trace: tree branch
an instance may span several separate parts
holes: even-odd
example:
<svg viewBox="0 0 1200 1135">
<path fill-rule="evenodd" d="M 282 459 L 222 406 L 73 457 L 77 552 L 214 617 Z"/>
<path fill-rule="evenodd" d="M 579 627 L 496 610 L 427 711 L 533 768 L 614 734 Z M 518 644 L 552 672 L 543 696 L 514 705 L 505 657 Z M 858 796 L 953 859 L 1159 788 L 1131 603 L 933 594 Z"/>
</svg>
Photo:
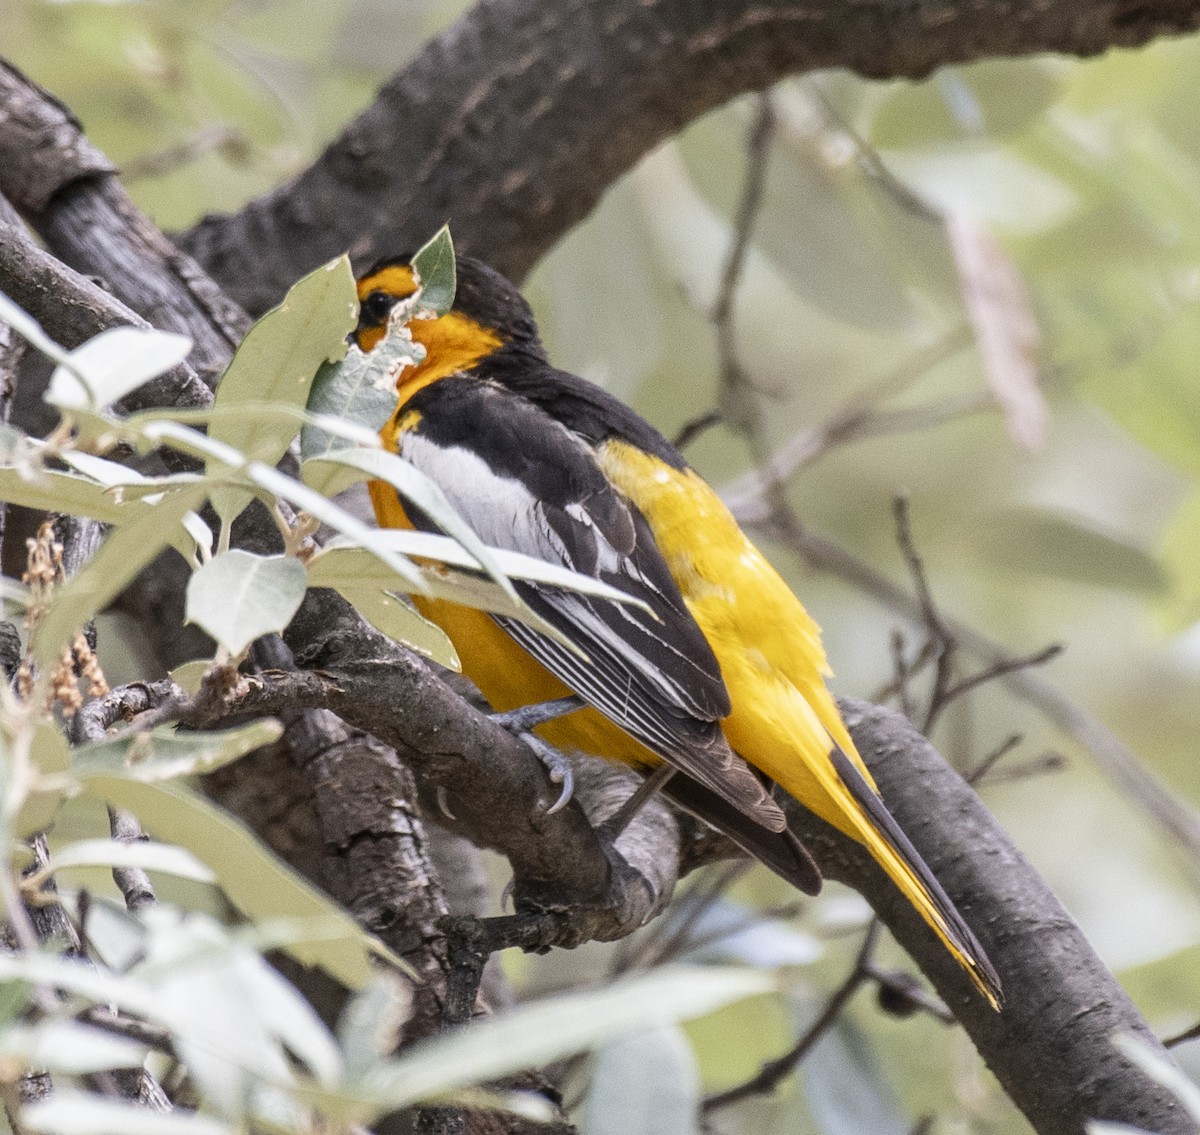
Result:
<svg viewBox="0 0 1200 1135">
<path fill-rule="evenodd" d="M 881 870 L 861 849 L 806 813 L 796 815 L 798 828 L 824 872 L 863 893 L 952 1010 L 1003 1087 L 1037 1131 L 1062 1135 L 1082 1134 L 1087 1118 L 1103 1118 L 1159 1133 L 1192 1133 L 1194 1126 L 1170 1094 L 1131 1064 L 1110 1042 L 1114 1034 L 1128 1032 L 1163 1050 L 1125 993 L 1069 915 L 970 788 L 900 713 L 863 702 L 840 698 L 842 712 L 892 814 L 968 920 L 1000 974 L 1005 993 L 1004 1010 L 995 1014 L 972 990 L 969 979 L 898 890 L 885 884 Z"/>
<path fill-rule="evenodd" d="M 594 202 L 604 185 L 655 137 L 743 85 L 759 85 L 795 66 L 837 61 L 834 21 L 819 5 L 708 6 L 705 27 L 689 24 L 675 0 L 643 4 L 576 0 L 553 8 L 514 1 L 482 4 L 394 84 L 391 113 L 410 110 L 411 128 L 434 132 L 400 149 L 371 132 L 372 111 L 346 134 L 357 150 L 339 157 L 350 184 L 326 177 L 324 197 L 278 196 L 281 210 L 308 208 L 313 230 L 264 226 L 257 240 L 242 237 L 249 260 L 229 274 L 266 294 L 252 262 L 273 248 L 315 239 L 313 259 L 322 259 L 321 240 L 347 237 L 333 222 L 354 217 L 358 250 L 368 255 L 390 216 L 405 215 L 390 197 L 367 194 L 389 154 L 423 155 L 410 190 L 428 212 L 412 211 L 407 224 L 424 234 L 429 209 L 447 210 L 465 184 L 461 233 L 471 246 L 517 273 Z M 1004 1086 L 1041 1132 L 1079 1132 L 1084 1114 L 1127 1121 L 1164 1133 L 1189 1130 L 1163 1093 L 1108 1048 L 1114 1027 L 1149 1035 L 1144 1024 L 1073 925 L 981 805 L 924 741 L 894 714 L 848 703 L 854 733 L 894 813 L 969 917 L 1005 980 L 1010 1003 L 999 1016 L 981 1004 L 951 958 L 863 852 L 804 814 L 796 817 L 824 869 L 865 893 L 960 1017 Z M 646 858 L 627 841 L 606 849 L 581 807 L 544 816 L 550 789 L 541 767 L 521 743 L 455 696 L 426 666 L 380 637 L 326 593 L 311 598 L 288 634 L 299 664 L 329 671 L 284 676 L 288 689 L 347 716 L 393 746 L 422 782 L 446 784 L 460 828 L 511 855 L 523 902 L 540 905 L 558 926 L 561 904 L 591 906 L 594 916 L 568 927 L 576 940 L 617 931 L 653 914 L 672 882 L 679 848 L 649 842 Z M 856 51 L 920 71 L 939 61 L 938 45 L 963 59 L 991 47 L 1063 46 L 1088 51 L 1194 21 L 1192 6 L 1127 10 L 1111 3 L 1038 10 L 1022 22 L 985 4 L 930 28 L 928 9 L 836 8 L 855 32 Z M 267 710 L 273 678 L 265 677 L 243 708 Z M 70 213 L 121 226 L 121 210 L 106 207 Z M 87 169 L 69 187 L 76 194 L 111 175 Z M 529 93 L 548 74 L 556 78 L 560 101 Z M 645 827 L 656 839 L 674 826 L 649 811 Z M 590 172 L 576 197 L 560 191 L 585 165 Z M 557 157 L 532 143 L 521 117 L 537 122 L 535 142 L 558 144 Z M 603 128 L 568 128 L 582 106 Z M 607 115 L 608 105 L 634 111 L 619 129 Z M 87 243 L 83 229 L 63 222 L 72 242 Z M 298 270 L 275 259 L 276 282 Z M 474 75 L 470 84 L 455 84 L 456 67 Z M 619 61 L 622 82 L 602 86 Z M 42 212 L 42 220 L 68 190 L 59 189 Z M 413 109 L 417 93 L 430 99 L 427 110 Z M 212 318 L 193 303 L 188 319 Z M 579 44 L 589 45 L 593 56 L 578 58 Z M 512 53 L 525 35 L 529 51 Z"/>
<path fill-rule="evenodd" d="M 481 0 L 384 87 L 377 100 L 349 125 L 310 169 L 231 216 L 210 216 L 179 240 L 249 312 L 263 312 L 301 274 L 348 248 L 360 263 L 415 247 L 449 219 L 459 246 L 519 280 L 558 239 L 592 210 L 608 187 L 638 159 L 692 120 L 741 93 L 761 89 L 789 75 L 818 68 L 848 67 L 868 77 L 922 77 L 945 64 L 1047 51 L 1086 55 L 1192 29 L 1200 23 L 1200 9 L 1188 0 L 1054 0 L 1015 8 L 1005 0 L 848 4 L 835 0 L 566 0 Z"/>
</svg>

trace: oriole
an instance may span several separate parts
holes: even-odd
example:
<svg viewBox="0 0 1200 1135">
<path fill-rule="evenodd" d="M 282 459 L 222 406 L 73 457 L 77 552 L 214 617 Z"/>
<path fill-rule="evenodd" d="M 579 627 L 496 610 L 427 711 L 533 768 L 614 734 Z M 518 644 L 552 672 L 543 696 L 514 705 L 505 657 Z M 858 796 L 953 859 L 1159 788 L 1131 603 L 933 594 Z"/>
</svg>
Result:
<svg viewBox="0 0 1200 1135">
<path fill-rule="evenodd" d="M 550 743 L 650 770 L 665 760 L 679 770 L 663 791 L 717 827 L 794 885 L 814 894 L 821 878 L 769 791 L 774 784 L 869 851 L 996 1008 L 1000 981 L 972 932 L 886 809 L 824 683 L 829 672 L 818 627 L 714 492 L 651 425 L 604 390 L 550 365 L 530 309 L 512 283 L 480 262 L 461 257 L 454 308 L 439 318 L 412 321 L 410 331 L 427 355 L 397 378 L 398 406 L 382 433 L 383 442 L 432 478 L 486 543 L 552 561 L 609 582 L 639 599 L 652 611 L 524 583 L 517 590 L 533 610 L 582 649 L 586 660 L 518 621 L 442 601 L 416 598 L 418 608 L 447 632 L 469 675 L 498 712 L 575 693 L 589 707 L 547 723 L 538 730 Z M 414 272 L 403 259 L 376 264 L 359 280 L 358 346 L 367 351 L 384 335 L 392 306 L 416 290 Z M 381 526 L 429 528 L 431 522 L 380 482 L 370 488 Z"/>
</svg>

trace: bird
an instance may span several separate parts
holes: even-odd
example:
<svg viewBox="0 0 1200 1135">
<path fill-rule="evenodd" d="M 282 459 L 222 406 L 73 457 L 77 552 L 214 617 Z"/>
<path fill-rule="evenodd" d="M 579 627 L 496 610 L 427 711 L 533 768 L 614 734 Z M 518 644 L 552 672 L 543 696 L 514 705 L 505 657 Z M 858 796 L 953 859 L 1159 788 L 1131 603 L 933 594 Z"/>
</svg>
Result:
<svg viewBox="0 0 1200 1135">
<path fill-rule="evenodd" d="M 480 260 L 459 256 L 453 306 L 439 317 L 412 319 L 408 330 L 426 354 L 397 377 L 397 406 L 380 433 L 382 443 L 432 479 L 485 544 L 539 558 L 616 586 L 638 603 L 621 603 L 527 582 L 513 584 L 526 605 L 576 649 L 512 617 L 416 595 L 415 606 L 449 635 L 467 675 L 499 714 L 571 697 L 580 708 L 539 724 L 537 734 L 556 747 L 624 763 L 661 782 L 664 794 L 726 835 L 801 891 L 816 894 L 822 878 L 810 855 L 790 829 L 778 795 L 784 793 L 867 849 L 995 1009 L 1001 1004 L 1000 979 L 972 930 L 888 811 L 825 683 L 830 673 L 818 626 L 791 589 L 741 529 L 719 496 L 655 427 L 604 389 L 552 366 L 531 309 L 514 284 Z M 359 320 L 351 339 L 365 352 L 377 345 L 387 332 L 391 310 L 421 287 L 409 257 L 381 259 L 358 278 Z M 433 520 L 383 482 L 370 483 L 371 500 L 380 527 L 437 530 Z"/>
</svg>

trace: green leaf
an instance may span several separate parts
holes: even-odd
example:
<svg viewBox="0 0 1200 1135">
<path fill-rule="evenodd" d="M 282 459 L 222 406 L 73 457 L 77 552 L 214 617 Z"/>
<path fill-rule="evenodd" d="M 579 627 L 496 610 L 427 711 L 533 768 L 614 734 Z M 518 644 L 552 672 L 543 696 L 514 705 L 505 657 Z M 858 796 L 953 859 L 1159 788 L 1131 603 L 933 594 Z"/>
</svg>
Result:
<svg viewBox="0 0 1200 1135">
<path fill-rule="evenodd" d="M 594 989 L 549 998 L 520 1007 L 503 1015 L 473 1023 L 468 1031 L 431 1040 L 414 1046 L 403 1059 L 373 1070 L 364 1081 L 392 1106 L 397 1108 L 521 1070 L 534 1067 L 604 1044 L 620 1035 L 670 1024 L 679 1020 L 706 1014 L 732 1001 L 771 991 L 775 986 L 770 974 L 743 969 L 674 967 Z"/>
<path fill-rule="evenodd" d="M 56 511 L 89 517 L 107 523 L 117 522 L 126 516 L 117 500 L 91 479 L 70 474 L 38 468 L 5 465 L 0 467 L 0 500 L 39 511 Z"/>
<path fill-rule="evenodd" d="M 7 1057 L 24 1057 L 30 1067 L 67 1075 L 84 1075 L 117 1068 L 137 1068 L 142 1066 L 147 1052 L 146 1046 L 75 1021 L 59 1020 L 45 1020 L 33 1026 L 20 1026 L 0 1032 L 0 1053 Z"/>
<path fill-rule="evenodd" d="M 912 1121 L 900 1108 L 876 1053 L 865 1036 L 850 1027 L 842 1025 L 829 1032 L 811 1052 L 805 1066 L 805 1101 L 821 1135 L 856 1135 L 868 1131 L 876 1135 L 904 1135 L 912 1129 Z"/>
<path fill-rule="evenodd" d="M 388 637 L 409 647 L 443 666 L 456 671 L 461 670 L 461 663 L 451 641 L 441 629 L 424 617 L 409 604 L 378 587 L 357 588 L 333 583 L 334 588 L 376 629 Z M 382 566 L 368 553 L 363 553 L 377 568 Z"/>
<path fill-rule="evenodd" d="M 677 1026 L 667 1026 L 612 1041 L 596 1054 L 582 1127 L 583 1135 L 694 1135 L 700 1104 L 700 1083 L 695 1055 L 684 1033 Z"/>
<path fill-rule="evenodd" d="M 241 550 L 233 550 L 213 557 L 191 576 L 186 590 L 186 621 L 198 625 L 235 656 L 261 635 L 283 632 L 303 600 L 307 584 L 305 568 L 295 557 L 281 555 L 261 556 Z"/>
<path fill-rule="evenodd" d="M 280 305 L 266 314 L 250 328 L 217 388 L 209 434 L 251 458 L 273 465 L 280 460 L 297 432 L 297 424 L 279 415 L 264 415 L 248 408 L 263 403 L 303 408 L 307 402 L 314 377 L 323 363 L 341 358 L 346 352 L 346 336 L 355 328 L 357 311 L 355 284 L 347 255 L 342 256 L 310 273 L 293 285 Z"/>
<path fill-rule="evenodd" d="M 411 263 L 421 289 L 419 310 L 437 316 L 442 316 L 451 310 L 456 292 L 456 264 L 453 243 L 448 226 L 443 226 L 414 256 Z"/>
<path fill-rule="evenodd" d="M 1200 576 L 1195 569 L 1200 555 L 1200 489 L 1193 491 L 1177 511 L 1166 532 L 1161 553 L 1163 565 L 1170 580 L 1170 588 L 1156 599 L 1155 613 L 1163 627 L 1172 634 L 1184 629 L 1200 620 Z"/>
<path fill-rule="evenodd" d="M 235 1127 L 196 1112 L 183 1111 L 161 1112 L 138 1104 L 122 1102 L 100 1095 L 57 1087 L 50 1097 L 22 1109 L 20 1116 L 22 1128 L 51 1135 L 237 1135 Z"/>
<path fill-rule="evenodd" d="M 378 530 L 368 525 L 319 493 L 268 466 L 253 462 L 246 472 L 252 482 L 310 514 L 378 557 L 386 565 L 404 582 L 406 590 L 424 592 L 426 588 L 424 577 L 414 564 L 393 552 Z"/>
<path fill-rule="evenodd" d="M 529 607 L 487 578 L 473 573 L 422 565 L 416 567 L 421 577 L 421 594 L 521 619 L 530 626 L 565 646 L 583 659 L 587 655 L 563 634 L 533 612 Z M 309 561 L 310 586 L 328 587 L 345 594 L 352 603 L 365 592 L 375 589 L 395 590 L 395 583 L 367 550 L 332 543 Z M 466 555 L 458 544 L 445 537 L 431 536 L 458 551 L 458 555 Z M 393 536 L 409 536 L 413 533 L 389 532 L 378 533 L 381 543 Z"/>
<path fill-rule="evenodd" d="M 1113 534 L 1102 531 L 1084 517 L 1045 508 L 1014 507 L 995 510 L 979 528 L 976 543 L 989 565 L 1046 575 L 1101 587 L 1154 594 L 1166 590 L 1167 577 L 1162 565 L 1153 555 Z"/>
<path fill-rule="evenodd" d="M 641 601 L 613 586 L 565 567 L 517 552 L 489 547 L 488 555 L 505 576 L 545 584 L 647 609 Z M 336 587 L 339 579 L 345 582 L 365 583 L 369 581 L 383 583 L 387 580 L 346 542 L 335 538 L 309 561 L 310 586 Z M 456 541 L 438 534 L 407 530 L 389 529 L 378 532 L 380 544 L 395 552 L 423 559 L 439 560 L 446 565 L 476 571 L 480 570 L 479 562 Z"/>
<path fill-rule="evenodd" d="M 144 841 L 126 843 L 108 839 L 91 839 L 76 842 L 55 852 L 47 866 L 34 873 L 34 878 L 48 877 L 56 871 L 76 867 L 95 867 L 139 868 L 156 871 L 205 883 L 216 883 L 216 877 L 209 868 L 184 849 L 167 844 Z"/>
<path fill-rule="evenodd" d="M 45 617 L 35 630 L 33 638 L 34 656 L 41 667 L 54 664 L 82 625 L 104 608 L 134 577 L 177 537 L 184 516 L 201 506 L 205 496 L 205 486 L 201 484 L 176 490 L 152 507 L 141 509 L 110 532 L 91 561 L 57 593 Z"/>
<path fill-rule="evenodd" d="M 317 466 L 319 470 L 327 463 L 344 465 L 354 469 L 364 476 L 386 482 L 425 514 L 448 536 L 456 540 L 510 597 L 515 600 L 516 594 L 491 551 L 459 515 L 436 483 L 398 455 L 382 449 L 343 448 L 310 462 L 307 467 Z"/>
<path fill-rule="evenodd" d="M 12 822 L 12 832 L 18 838 L 27 838 L 50 827 L 72 787 L 68 773 L 72 761 L 65 737 L 53 722 L 41 722 L 34 727 L 30 756 L 35 772 L 34 783 L 19 802 L 18 810 Z"/>
<path fill-rule="evenodd" d="M 252 502 L 255 495 L 248 490 L 228 485 L 223 485 L 213 489 L 210 495 L 210 502 L 222 525 L 229 526 Z"/>
<path fill-rule="evenodd" d="M 260 719 L 244 726 L 218 731 L 199 731 L 177 730 L 172 726 L 162 726 L 148 732 L 126 733 L 77 747 L 72 754 L 72 774 L 86 783 L 91 776 L 117 776 L 150 783 L 209 773 L 227 765 L 254 750 L 277 740 L 283 731 L 280 723 L 272 719 Z"/>
<path fill-rule="evenodd" d="M 207 659 L 196 659 L 180 665 L 169 672 L 169 678 L 190 697 L 194 697 L 198 692 L 205 676 L 212 665 L 211 661 Z"/>
<path fill-rule="evenodd" d="M 350 442 L 323 423 L 339 420 L 369 432 L 375 440 L 395 410 L 397 403 L 396 385 L 401 371 L 424 357 L 424 349 L 413 342 L 407 330 L 401 327 L 392 329 L 373 351 L 365 353 L 352 345 L 341 363 L 323 365 L 314 381 L 307 408 L 315 420 L 301 432 L 301 454 L 304 480 L 320 492 L 333 495 L 358 479 L 345 471 L 330 467 L 309 471 L 310 462 L 348 446 Z"/>
<path fill-rule="evenodd" d="M 320 965 L 349 988 L 359 989 L 371 978 L 370 940 L 353 919 L 269 851 L 250 831 L 206 800 L 175 782 L 148 784 L 118 776 L 90 775 L 83 777 L 87 790 L 109 803 L 132 811 L 146 828 L 159 838 L 186 848 L 215 872 L 220 886 L 232 902 L 256 922 L 278 919 L 293 923 L 309 921 L 322 932 L 319 938 L 288 943 L 284 948 L 305 965 Z"/>
<path fill-rule="evenodd" d="M 97 410 L 116 402 L 146 382 L 166 372 L 184 360 L 191 351 L 192 341 L 185 336 L 150 328 L 125 327 L 108 329 L 71 351 L 69 365 L 60 365 L 52 375 L 45 397 L 46 401 L 65 410 Z"/>
</svg>

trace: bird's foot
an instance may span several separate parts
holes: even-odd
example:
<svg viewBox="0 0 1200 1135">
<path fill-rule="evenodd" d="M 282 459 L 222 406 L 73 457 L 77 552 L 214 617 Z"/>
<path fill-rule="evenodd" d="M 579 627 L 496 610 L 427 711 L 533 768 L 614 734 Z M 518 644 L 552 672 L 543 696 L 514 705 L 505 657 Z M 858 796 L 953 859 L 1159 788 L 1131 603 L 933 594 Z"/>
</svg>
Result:
<svg viewBox="0 0 1200 1135">
<path fill-rule="evenodd" d="M 527 745 L 546 769 L 552 783 L 562 786 L 559 797 L 547 810 L 548 816 L 557 813 L 570 801 L 574 790 L 574 771 L 567 757 L 531 731 L 538 726 L 583 707 L 583 702 L 574 695 L 545 702 L 532 704 L 507 712 L 492 715 L 492 719 Z"/>
<path fill-rule="evenodd" d="M 561 698 L 535 703 L 505 712 L 491 715 L 491 719 L 515 735 L 520 736 L 545 723 L 583 708 L 583 701 L 574 694 Z"/>
</svg>

